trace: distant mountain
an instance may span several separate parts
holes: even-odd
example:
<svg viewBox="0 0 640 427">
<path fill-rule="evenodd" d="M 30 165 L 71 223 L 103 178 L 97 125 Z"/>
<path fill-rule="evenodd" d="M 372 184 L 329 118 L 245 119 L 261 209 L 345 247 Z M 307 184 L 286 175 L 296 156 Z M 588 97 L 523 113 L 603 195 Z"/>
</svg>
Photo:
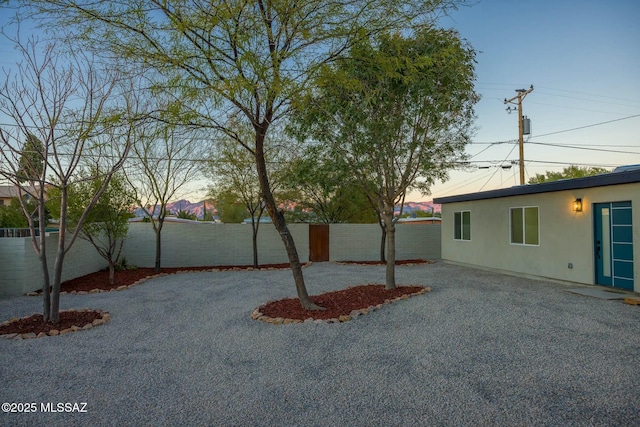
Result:
<svg viewBox="0 0 640 427">
<path fill-rule="evenodd" d="M 184 199 L 179 200 L 174 202 L 167 203 L 167 208 L 168 212 L 172 215 L 176 215 L 180 210 L 186 211 L 196 215 L 197 218 L 203 218 L 205 205 L 206 203 L 206 208 L 210 213 L 213 208 L 215 215 L 216 211 L 214 205 L 210 202 L 201 201 L 193 203 L 189 201 Z M 141 217 L 146 216 L 141 208 L 136 208 L 134 211 L 134 215 L 137 217 Z M 159 208 L 158 206 L 153 214 L 156 215 L 159 213 Z"/>
<path fill-rule="evenodd" d="M 168 203 L 167 208 L 171 215 L 176 215 L 181 209 L 196 215 L 199 219 L 203 218 L 205 205 L 206 203 L 206 208 L 210 213 L 213 208 L 214 214 L 218 213 L 213 203 L 209 202 L 201 201 L 193 203 L 185 199 L 181 199 L 177 201 Z M 410 213 L 416 211 L 434 212 L 433 213 L 441 212 L 441 206 L 430 201 L 425 202 L 405 202 L 403 213 Z M 141 208 L 136 208 L 134 212 L 135 216 L 140 217 L 145 216 Z M 292 203 L 288 203 L 284 208 L 292 210 L 296 205 Z M 396 213 L 399 213 L 399 207 L 396 207 Z M 159 210 L 158 208 L 154 214 L 158 214 Z"/>
</svg>

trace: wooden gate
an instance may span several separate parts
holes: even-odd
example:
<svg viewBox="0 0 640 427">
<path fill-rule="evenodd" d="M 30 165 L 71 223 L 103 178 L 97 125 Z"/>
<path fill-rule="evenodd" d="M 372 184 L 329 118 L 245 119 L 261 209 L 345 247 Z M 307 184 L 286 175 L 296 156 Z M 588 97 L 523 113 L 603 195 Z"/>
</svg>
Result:
<svg viewBox="0 0 640 427">
<path fill-rule="evenodd" d="M 309 224 L 309 257 L 311 262 L 318 262 L 329 261 L 329 224 Z"/>
</svg>

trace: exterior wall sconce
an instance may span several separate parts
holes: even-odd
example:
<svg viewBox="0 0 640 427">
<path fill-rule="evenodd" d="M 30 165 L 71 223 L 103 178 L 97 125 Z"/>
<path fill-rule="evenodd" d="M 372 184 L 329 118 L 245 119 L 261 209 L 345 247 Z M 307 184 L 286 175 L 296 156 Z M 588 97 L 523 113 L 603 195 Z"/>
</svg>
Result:
<svg viewBox="0 0 640 427">
<path fill-rule="evenodd" d="M 572 205 L 573 211 L 577 212 L 581 212 L 582 210 L 582 199 L 580 198 L 576 198 L 578 199 L 575 199 Z"/>
</svg>

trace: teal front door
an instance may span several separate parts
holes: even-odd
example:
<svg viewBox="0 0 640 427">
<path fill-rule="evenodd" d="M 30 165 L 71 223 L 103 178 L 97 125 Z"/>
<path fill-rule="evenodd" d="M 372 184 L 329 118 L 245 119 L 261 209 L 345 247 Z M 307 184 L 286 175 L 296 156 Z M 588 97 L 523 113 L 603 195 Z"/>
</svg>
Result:
<svg viewBox="0 0 640 427">
<path fill-rule="evenodd" d="M 632 290 L 634 289 L 633 270 L 633 244 L 632 209 L 631 200 L 622 202 L 602 203 L 594 204 L 594 240 L 595 272 L 596 284 Z"/>
</svg>

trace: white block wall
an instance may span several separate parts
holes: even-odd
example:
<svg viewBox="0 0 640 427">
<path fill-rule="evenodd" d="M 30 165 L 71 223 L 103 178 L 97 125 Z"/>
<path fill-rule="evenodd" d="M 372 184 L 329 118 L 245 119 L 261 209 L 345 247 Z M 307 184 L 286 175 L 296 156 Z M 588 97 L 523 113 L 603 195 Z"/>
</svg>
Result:
<svg viewBox="0 0 640 427">
<path fill-rule="evenodd" d="M 182 223 L 166 222 L 162 232 L 162 267 L 184 267 L 230 265 L 249 265 L 253 264 L 252 245 L 252 230 L 250 225 L 235 224 Z M 33 249 L 29 238 L 1 238 L 0 243 L 0 297 L 15 296 L 42 288 L 40 263 Z M 330 261 L 363 261 L 378 260 L 381 231 L 377 224 L 331 224 L 330 229 Z M 396 224 L 396 245 L 397 259 L 440 259 L 440 224 Z M 143 267 L 153 267 L 155 258 L 155 235 L 150 223 L 132 223 L 122 252 L 128 264 Z M 109 265 L 88 242 L 78 238 L 64 260 L 62 280 L 67 280 L 104 269 Z M 287 263 L 288 258 L 281 239 L 273 224 L 261 224 L 258 237 L 259 264 Z M 307 262 L 309 258 L 309 226 L 305 224 L 290 224 L 289 228 L 293 236 L 301 262 Z M 51 233 L 47 239 L 47 249 L 50 273 L 52 274 L 58 233 Z"/>
<path fill-rule="evenodd" d="M 26 251 L 25 248 L 25 243 L 29 243 L 29 250 L 33 253 L 30 243 L 30 239 L 24 238 L 0 238 L 0 297 L 4 297 L 16 295 L 20 295 L 23 293 L 24 271 L 24 260 Z"/>
<path fill-rule="evenodd" d="M 0 238 L 0 297 L 14 296 L 41 289 L 43 284 L 41 264 L 33 248 L 30 238 Z M 108 266 L 107 262 L 101 257 L 90 243 L 78 238 L 66 256 L 63 264 L 62 281 L 68 280 L 98 271 Z M 58 238 L 58 233 L 48 233 L 46 240 L 48 269 L 52 278 Z"/>
<path fill-rule="evenodd" d="M 166 267 L 185 267 L 227 265 L 253 265 L 252 227 L 247 224 L 175 223 L 166 221 L 162 230 L 162 255 L 161 266 Z M 128 264 L 143 267 L 153 267 L 155 262 L 155 236 L 151 223 L 130 223 L 129 233 L 122 252 Z M 273 224 L 261 224 L 258 233 L 258 255 L 260 264 L 287 263 L 288 259 L 283 243 Z M 307 262 L 309 255 L 308 224 L 289 224 L 289 229 L 293 236 L 301 262 Z"/>
<path fill-rule="evenodd" d="M 380 259 L 381 228 L 378 224 L 331 224 L 329 233 L 330 247 L 330 261 L 376 261 Z M 396 227 L 396 260 L 423 259 L 439 259 L 441 254 L 440 235 L 441 226 L 437 224 L 404 224 L 398 223 Z"/>
</svg>

